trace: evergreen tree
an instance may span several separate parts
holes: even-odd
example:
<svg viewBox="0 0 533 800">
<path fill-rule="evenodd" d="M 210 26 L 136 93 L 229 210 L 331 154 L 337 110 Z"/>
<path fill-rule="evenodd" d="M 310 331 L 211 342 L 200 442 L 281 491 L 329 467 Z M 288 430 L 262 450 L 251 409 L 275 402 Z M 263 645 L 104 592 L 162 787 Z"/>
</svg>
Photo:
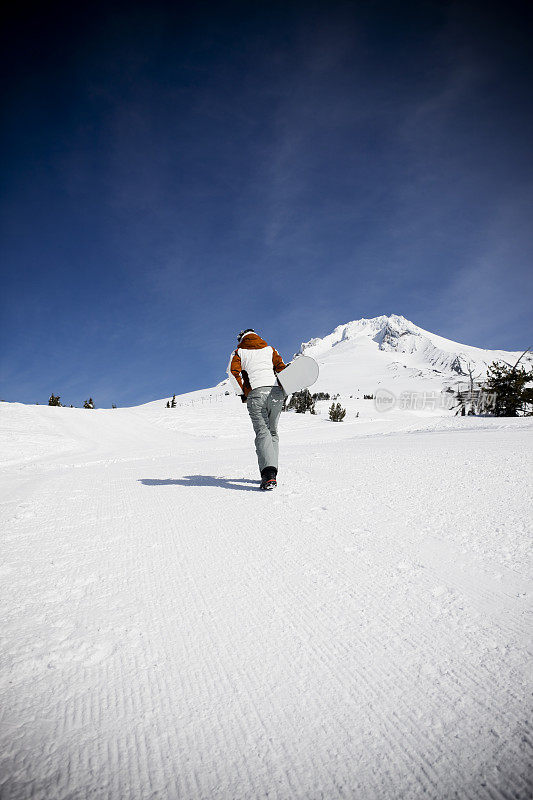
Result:
<svg viewBox="0 0 533 800">
<path fill-rule="evenodd" d="M 524 415 L 531 416 L 533 415 L 533 387 L 525 387 L 522 393 L 522 396 L 524 404 Z"/>
<path fill-rule="evenodd" d="M 331 421 L 343 421 L 346 414 L 346 409 L 342 408 L 340 403 L 332 403 L 329 409 L 329 417 Z"/>
<path fill-rule="evenodd" d="M 170 401 L 167 401 L 166 406 L 166 408 L 170 409 L 171 405 L 170 407 Z"/>
<path fill-rule="evenodd" d="M 313 414 L 315 414 L 315 400 L 307 388 L 301 391 L 293 393 L 289 402 L 287 405 L 287 410 L 294 409 L 298 413 L 305 413 L 309 410 Z"/>
<path fill-rule="evenodd" d="M 489 366 L 485 388 L 487 392 L 495 395 L 494 410 L 494 416 L 518 417 L 520 412 L 528 415 L 532 413 L 531 406 L 533 402 L 533 390 L 525 384 L 533 382 L 533 369 L 526 370 L 523 366 L 519 367 L 519 362 L 528 351 L 527 349 L 513 367 L 504 362 L 494 362 Z"/>
<path fill-rule="evenodd" d="M 176 396 L 174 393 L 171 404 L 171 408 L 175 408 L 177 404 L 176 401 Z"/>
<path fill-rule="evenodd" d="M 93 409 L 95 408 L 94 403 L 92 398 L 89 398 L 88 402 L 86 399 L 84 402 L 83 408 L 88 409 Z"/>
<path fill-rule="evenodd" d="M 61 407 L 62 404 L 60 402 L 60 396 L 56 396 L 52 393 L 47 404 L 50 406 L 56 406 Z"/>
<path fill-rule="evenodd" d="M 318 393 L 314 393 L 312 396 L 314 400 L 318 400 L 319 401 L 323 400 L 327 400 L 331 399 L 329 393 L 319 392 Z"/>
</svg>

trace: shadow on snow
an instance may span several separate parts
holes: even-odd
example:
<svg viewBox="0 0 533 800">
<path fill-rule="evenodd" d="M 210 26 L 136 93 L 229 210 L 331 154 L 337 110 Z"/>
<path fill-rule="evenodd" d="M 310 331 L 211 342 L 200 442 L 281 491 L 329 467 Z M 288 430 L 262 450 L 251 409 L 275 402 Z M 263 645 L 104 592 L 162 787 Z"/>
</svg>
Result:
<svg viewBox="0 0 533 800">
<path fill-rule="evenodd" d="M 245 491 L 256 491 L 260 481 L 247 479 L 228 479 L 205 475 L 189 475 L 182 478 L 172 479 L 140 479 L 141 483 L 148 486 L 170 485 L 204 487 L 217 487 L 221 488 Z"/>
</svg>

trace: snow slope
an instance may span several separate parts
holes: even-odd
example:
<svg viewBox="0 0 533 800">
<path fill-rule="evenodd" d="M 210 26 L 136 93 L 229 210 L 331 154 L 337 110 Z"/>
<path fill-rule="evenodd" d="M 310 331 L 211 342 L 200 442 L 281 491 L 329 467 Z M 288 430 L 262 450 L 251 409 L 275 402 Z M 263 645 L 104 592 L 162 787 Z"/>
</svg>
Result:
<svg viewBox="0 0 533 800">
<path fill-rule="evenodd" d="M 321 366 L 321 375 L 313 391 L 360 395 L 374 392 L 379 388 L 385 388 L 397 394 L 406 391 L 441 391 L 449 387 L 453 388 L 468 379 L 468 365 L 473 367 L 475 376 L 485 377 L 488 365 L 496 359 L 515 364 L 521 353 L 481 349 L 453 342 L 423 329 L 398 314 L 354 321 L 339 326 L 330 334 L 322 339 L 314 339 L 302 345 L 299 352 L 315 357 Z M 533 365 L 533 355 L 524 357 L 523 363 Z"/>
<path fill-rule="evenodd" d="M 321 417 L 282 414 L 280 487 L 268 495 L 258 491 L 251 426 L 241 402 L 217 389 L 178 398 L 179 408 L 167 411 L 162 400 L 139 408 L 97 411 L 0 404 L 1 562 L 0 789 L 1 800 L 104 800 L 308 798 L 373 800 L 475 798 L 524 800 L 531 796 L 528 639 L 531 605 L 529 523 L 533 421 L 445 417 L 409 413 L 371 414 L 336 425 Z"/>
</svg>

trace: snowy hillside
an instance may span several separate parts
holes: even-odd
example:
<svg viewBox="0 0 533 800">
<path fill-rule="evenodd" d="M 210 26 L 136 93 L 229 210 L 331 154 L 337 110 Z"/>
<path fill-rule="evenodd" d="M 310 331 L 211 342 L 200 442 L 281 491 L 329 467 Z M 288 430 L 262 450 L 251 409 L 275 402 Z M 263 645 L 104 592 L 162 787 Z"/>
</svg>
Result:
<svg viewBox="0 0 533 800">
<path fill-rule="evenodd" d="M 0 795 L 3 800 L 157 800 L 341 800 L 444 800 L 525 800 L 531 796 L 529 701 L 531 690 L 529 639 L 532 589 L 529 564 L 532 419 L 488 419 L 395 412 L 331 423 L 323 416 L 282 414 L 279 488 L 273 493 L 259 493 L 251 424 L 240 400 L 217 389 L 182 396 L 176 409 L 166 409 L 161 401 L 138 408 L 94 411 L 0 403 L 0 525 L 2 529 L 0 675 Z"/>
<path fill-rule="evenodd" d="M 357 396 L 366 393 L 374 393 L 379 388 L 387 389 L 396 394 L 406 391 L 442 391 L 449 387 L 454 388 L 468 379 L 468 366 L 473 367 L 475 376 L 485 376 L 489 364 L 496 360 L 502 360 L 514 364 L 522 353 L 479 349 L 451 341 L 423 329 L 401 316 L 392 315 L 353 321 L 339 326 L 330 334 L 322 339 L 314 339 L 302 344 L 299 353 L 313 356 L 321 366 L 320 378 L 313 391 L 326 391 Z M 533 365 L 533 356 L 528 355 L 523 362 Z"/>
</svg>

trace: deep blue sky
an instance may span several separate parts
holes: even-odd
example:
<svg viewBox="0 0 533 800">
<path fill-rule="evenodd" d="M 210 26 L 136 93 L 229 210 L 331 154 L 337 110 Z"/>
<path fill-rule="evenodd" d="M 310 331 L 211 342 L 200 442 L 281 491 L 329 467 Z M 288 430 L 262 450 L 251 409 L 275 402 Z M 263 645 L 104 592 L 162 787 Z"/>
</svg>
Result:
<svg viewBox="0 0 533 800">
<path fill-rule="evenodd" d="M 526 2 L 311 2 L 129 2 L 51 3 L 13 4 L 2 47 L 6 70 L 2 151 L 2 216 L 1 399 L 44 403 L 52 391 L 78 406 L 91 394 L 98 406 L 133 404 L 211 385 L 222 379 L 237 330 L 254 326 L 289 359 L 302 342 L 353 319 L 396 313 L 448 338 L 477 346 L 518 350 L 531 344 L 533 155 L 531 4 Z"/>
</svg>

